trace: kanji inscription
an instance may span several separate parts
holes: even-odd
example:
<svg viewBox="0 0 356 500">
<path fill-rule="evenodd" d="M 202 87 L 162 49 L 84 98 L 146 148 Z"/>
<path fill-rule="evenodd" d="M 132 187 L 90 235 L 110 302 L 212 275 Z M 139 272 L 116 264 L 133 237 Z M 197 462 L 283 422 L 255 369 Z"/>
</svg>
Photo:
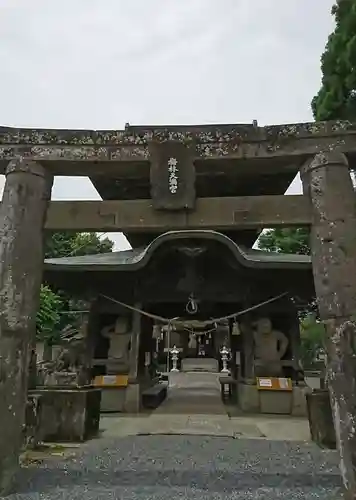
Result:
<svg viewBox="0 0 356 500">
<path fill-rule="evenodd" d="M 177 166 L 178 162 L 176 158 L 171 157 L 168 161 L 168 165 L 169 177 L 168 181 L 169 185 L 169 190 L 171 194 L 176 194 L 178 190 L 178 168 Z"/>
<path fill-rule="evenodd" d="M 154 208 L 160 210 L 191 210 L 195 208 L 195 168 L 194 164 L 195 148 L 179 142 L 174 142 L 168 141 L 164 143 L 153 143 L 149 146 L 151 165 L 150 171 L 151 193 Z"/>
</svg>

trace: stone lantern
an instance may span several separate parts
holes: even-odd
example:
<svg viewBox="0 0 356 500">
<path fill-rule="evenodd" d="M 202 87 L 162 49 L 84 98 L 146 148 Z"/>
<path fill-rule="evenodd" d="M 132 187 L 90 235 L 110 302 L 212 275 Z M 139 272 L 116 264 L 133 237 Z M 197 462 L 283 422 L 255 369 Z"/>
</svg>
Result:
<svg viewBox="0 0 356 500">
<path fill-rule="evenodd" d="M 172 356 L 172 367 L 171 372 L 179 372 L 179 369 L 177 368 L 179 356 L 179 349 L 174 345 L 170 352 Z"/>
<path fill-rule="evenodd" d="M 228 364 L 229 358 L 230 360 L 230 355 L 231 351 L 225 345 L 221 348 L 220 353 L 223 367 L 222 368 L 221 373 L 229 373 Z"/>
</svg>

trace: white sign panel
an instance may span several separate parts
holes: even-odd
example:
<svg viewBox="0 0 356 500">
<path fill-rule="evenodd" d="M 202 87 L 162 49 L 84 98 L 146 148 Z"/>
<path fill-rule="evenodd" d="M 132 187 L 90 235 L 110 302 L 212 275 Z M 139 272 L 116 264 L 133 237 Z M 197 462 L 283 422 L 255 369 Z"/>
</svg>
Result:
<svg viewBox="0 0 356 500">
<path fill-rule="evenodd" d="M 103 385 L 115 385 L 116 381 L 116 375 L 105 375 L 107 376 L 103 376 Z"/>
<path fill-rule="evenodd" d="M 279 381 L 279 385 L 281 389 L 289 389 L 289 385 L 288 380 L 287 378 L 279 378 L 278 381 Z"/>
<path fill-rule="evenodd" d="M 259 386 L 262 387 L 272 387 L 272 380 L 270 379 L 261 379 L 260 377 L 259 382 Z"/>
</svg>

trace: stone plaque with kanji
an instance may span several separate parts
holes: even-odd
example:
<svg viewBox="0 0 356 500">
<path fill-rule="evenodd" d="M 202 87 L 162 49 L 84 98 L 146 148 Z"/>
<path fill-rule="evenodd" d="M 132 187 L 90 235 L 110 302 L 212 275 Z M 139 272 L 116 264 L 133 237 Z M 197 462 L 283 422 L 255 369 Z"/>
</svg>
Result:
<svg viewBox="0 0 356 500">
<path fill-rule="evenodd" d="M 195 208 L 195 198 L 196 200 L 195 183 L 194 148 L 188 146 L 179 142 L 168 141 L 161 143 L 152 143 L 150 146 L 150 154 L 151 166 L 150 171 L 151 193 L 154 208 L 161 210 L 191 210 Z"/>
</svg>

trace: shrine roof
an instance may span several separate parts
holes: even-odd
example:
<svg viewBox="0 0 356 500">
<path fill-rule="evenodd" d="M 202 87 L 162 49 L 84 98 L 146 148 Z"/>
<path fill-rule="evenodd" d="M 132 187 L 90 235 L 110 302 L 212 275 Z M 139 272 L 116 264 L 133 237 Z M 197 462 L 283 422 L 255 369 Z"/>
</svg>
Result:
<svg viewBox="0 0 356 500">
<path fill-rule="evenodd" d="M 145 266 L 152 256 L 157 248 L 169 241 L 186 239 L 187 240 L 208 239 L 218 241 L 227 246 L 231 251 L 242 266 L 254 268 L 270 268 L 305 269 L 311 268 L 311 260 L 309 256 L 304 255 L 286 254 L 262 251 L 256 249 L 252 249 L 238 245 L 229 238 L 223 234 L 215 231 L 205 230 L 191 230 L 189 231 L 170 231 L 158 237 L 147 247 L 101 254 L 90 255 L 49 259 L 45 260 L 44 267 L 45 271 L 56 271 L 60 272 L 67 271 L 71 272 L 92 271 L 135 271 Z"/>
</svg>

